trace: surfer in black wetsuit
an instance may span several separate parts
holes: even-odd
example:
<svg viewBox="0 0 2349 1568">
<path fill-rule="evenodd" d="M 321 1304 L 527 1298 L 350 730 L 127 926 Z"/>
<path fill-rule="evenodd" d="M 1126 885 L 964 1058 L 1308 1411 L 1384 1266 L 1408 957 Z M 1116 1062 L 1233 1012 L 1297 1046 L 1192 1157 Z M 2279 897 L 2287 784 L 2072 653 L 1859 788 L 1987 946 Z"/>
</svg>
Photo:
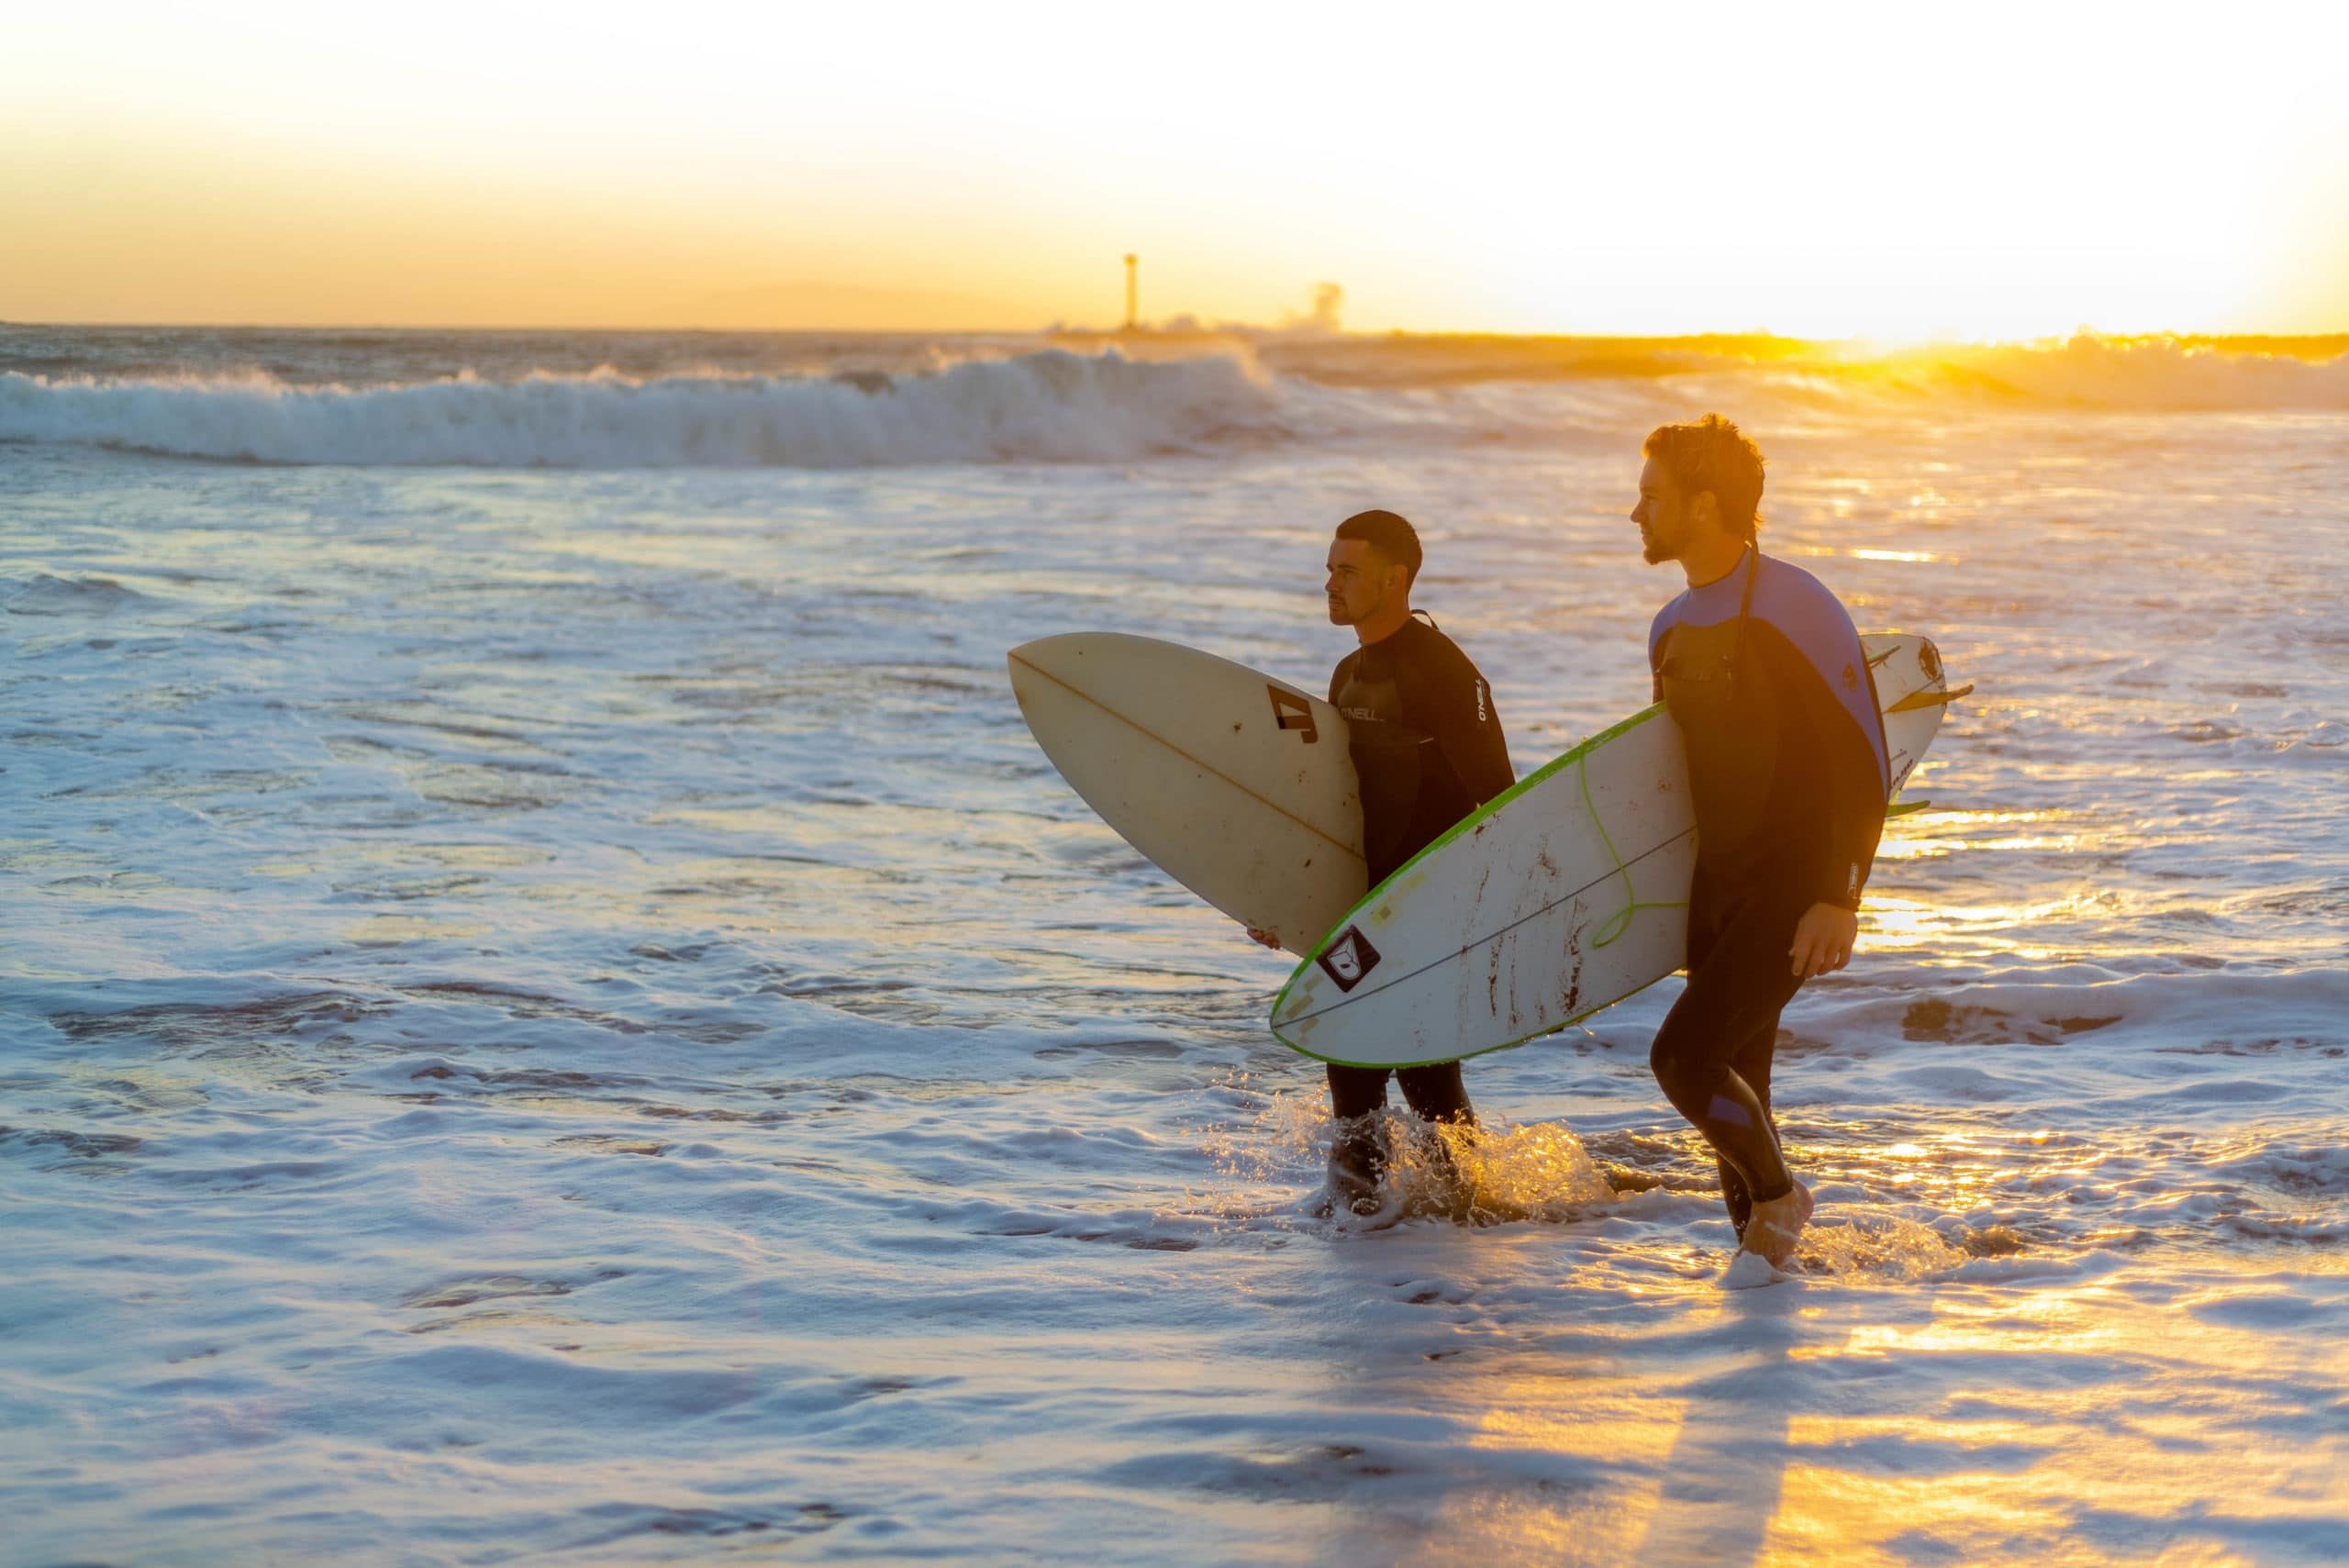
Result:
<svg viewBox="0 0 2349 1568">
<path fill-rule="evenodd" d="M 1646 561 L 1680 562 L 1689 587 L 1654 617 L 1649 650 L 1655 691 L 1684 739 L 1698 840 L 1687 939 L 1687 985 L 1654 1039 L 1650 1064 L 1672 1105 L 1704 1134 L 1717 1156 L 1720 1186 L 1742 1248 L 1784 1264 L 1813 1207 L 1809 1191 L 1788 1172 L 1769 1106 L 1771 1068 L 1780 1011 L 1806 980 L 1848 963 L 1889 788 L 1882 725 L 1867 662 L 1847 611 L 1809 573 L 1759 553 L 1756 534 L 1764 475 L 1760 450 L 1731 423 L 1710 414 L 1698 423 L 1663 426 L 1648 437 L 1636 510 Z"/>
<path fill-rule="evenodd" d="M 1355 628 L 1361 645 L 1338 663 L 1328 699 L 1346 716 L 1362 805 L 1369 884 L 1375 886 L 1475 808 L 1508 789 L 1515 780 L 1487 684 L 1470 659 L 1429 619 L 1417 618 L 1408 599 L 1423 553 L 1412 525 L 1394 512 L 1372 509 L 1341 523 L 1329 550 L 1325 588 L 1330 622 Z M 1330 1156 L 1332 1196 L 1358 1212 L 1373 1209 L 1385 1157 L 1375 1114 L 1386 1105 L 1389 1070 L 1330 1064 L 1327 1069 L 1333 1114 L 1341 1129 Z M 1427 1121 L 1475 1125 L 1457 1060 L 1392 1070 L 1413 1113 Z M 1278 945 L 1263 932 L 1249 933 L 1266 947 Z"/>
</svg>

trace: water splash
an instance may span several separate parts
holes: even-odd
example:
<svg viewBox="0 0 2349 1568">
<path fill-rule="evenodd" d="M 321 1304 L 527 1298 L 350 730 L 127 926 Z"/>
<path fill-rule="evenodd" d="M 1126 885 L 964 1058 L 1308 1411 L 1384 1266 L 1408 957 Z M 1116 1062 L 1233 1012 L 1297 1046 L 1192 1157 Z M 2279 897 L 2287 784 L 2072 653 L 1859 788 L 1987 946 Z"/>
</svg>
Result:
<svg viewBox="0 0 2349 1568">
<path fill-rule="evenodd" d="M 1439 1219 L 1478 1228 L 1510 1223 L 1565 1224 L 1618 1195 L 1580 1139 L 1562 1124 L 1488 1122 L 1474 1129 L 1430 1122 L 1391 1106 L 1378 1115 L 1377 1137 L 1386 1154 L 1376 1210 L 1340 1221 L 1375 1229 L 1411 1219 Z M 1219 1176 L 1217 1191 L 1191 1195 L 1225 1218 L 1255 1217 L 1283 1206 L 1280 1194 L 1306 1195 L 1286 1206 L 1318 1215 L 1327 1208 L 1326 1165 L 1336 1127 L 1318 1089 L 1259 1095 L 1241 1076 L 1222 1087 L 1243 1118 L 1197 1129 Z"/>
</svg>

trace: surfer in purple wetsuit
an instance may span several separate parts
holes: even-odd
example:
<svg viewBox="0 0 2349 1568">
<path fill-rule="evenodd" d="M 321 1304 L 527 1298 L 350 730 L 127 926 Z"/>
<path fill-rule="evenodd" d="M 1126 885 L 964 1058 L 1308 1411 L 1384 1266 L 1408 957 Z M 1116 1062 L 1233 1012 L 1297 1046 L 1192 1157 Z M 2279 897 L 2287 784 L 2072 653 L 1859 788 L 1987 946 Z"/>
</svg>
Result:
<svg viewBox="0 0 2349 1568">
<path fill-rule="evenodd" d="M 1867 662 L 1848 613 L 1824 584 L 1800 568 L 1760 554 L 1756 536 L 1765 468 L 1760 450 L 1730 422 L 1710 414 L 1698 423 L 1662 426 L 1647 438 L 1635 511 L 1647 562 L 1681 563 L 1689 587 L 1655 616 L 1649 644 L 1654 691 L 1680 731 L 1686 750 L 1698 845 L 1687 919 L 1687 986 L 1655 1037 L 1650 1064 L 1672 1105 L 1704 1134 L 1717 1156 L 1721 1190 L 1742 1248 L 1784 1264 L 1813 1207 L 1809 1193 L 1788 1171 L 1770 1109 L 1770 1075 L 1780 1012 L 1806 979 L 1844 967 L 1856 941 L 1858 908 L 1879 838 L 1889 783 L 1881 720 Z"/>
<path fill-rule="evenodd" d="M 1375 887 L 1469 813 L 1510 787 L 1515 779 L 1487 684 L 1470 659 L 1429 619 L 1416 618 L 1408 595 L 1423 558 L 1413 526 L 1394 512 L 1372 509 L 1341 523 L 1329 550 L 1325 588 L 1330 622 L 1355 628 L 1361 645 L 1340 662 L 1331 678 L 1328 699 L 1346 716 L 1363 812 L 1368 881 Z M 1457 1059 L 1392 1070 L 1328 1064 L 1332 1112 L 1341 1127 L 1329 1161 L 1331 1199 L 1361 1212 L 1373 1212 L 1386 1157 L 1376 1114 L 1385 1105 L 1390 1070 L 1412 1111 L 1425 1121 L 1475 1125 Z M 1278 943 L 1253 929 L 1249 934 L 1268 948 Z"/>
</svg>

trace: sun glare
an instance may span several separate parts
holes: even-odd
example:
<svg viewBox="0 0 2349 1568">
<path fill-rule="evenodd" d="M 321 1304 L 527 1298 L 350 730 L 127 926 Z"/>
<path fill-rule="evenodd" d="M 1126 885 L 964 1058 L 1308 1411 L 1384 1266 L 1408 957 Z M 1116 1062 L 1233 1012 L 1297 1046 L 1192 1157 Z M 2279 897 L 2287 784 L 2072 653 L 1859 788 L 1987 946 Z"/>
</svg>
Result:
<svg viewBox="0 0 2349 1568">
<path fill-rule="evenodd" d="M 255 4 L 225 9 L 51 7 L 17 19 L 0 72 L 0 203 L 44 243 L 0 252 L 0 317 L 50 319 L 250 319 L 998 328 L 1119 319 L 1124 252 L 1143 256 L 1143 316 L 1267 323 L 1301 315 L 1317 281 L 1341 283 L 1355 328 L 1615 334 L 1749 329 L 1892 345 L 2103 331 L 2339 329 L 2349 317 L 2349 109 L 2331 73 L 2349 46 L 2349 11 L 2311 5 L 2286 27 L 2227 31 L 2041 8 L 1953 33 L 1930 13 L 1838 6 L 1665 24 L 1633 15 L 1467 16 L 1411 39 L 1256 8 L 1206 6 L 1174 37 L 1144 17 L 1044 9 L 1008 20 L 941 6 L 825 16 L 688 4 L 649 30 L 628 11 L 584 6 L 552 27 L 540 12 L 422 5 L 391 31 L 303 8 Z"/>
</svg>

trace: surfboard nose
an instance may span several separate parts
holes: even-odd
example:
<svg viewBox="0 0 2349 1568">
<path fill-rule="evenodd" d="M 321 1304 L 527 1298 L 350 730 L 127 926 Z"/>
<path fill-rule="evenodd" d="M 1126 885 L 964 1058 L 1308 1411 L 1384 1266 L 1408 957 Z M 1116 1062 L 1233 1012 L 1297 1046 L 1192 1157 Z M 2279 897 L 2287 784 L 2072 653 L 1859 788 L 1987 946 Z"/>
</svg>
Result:
<svg viewBox="0 0 2349 1568">
<path fill-rule="evenodd" d="M 1219 656 L 1129 633 L 1083 632 L 1035 639 L 1008 651 L 1011 682 L 1031 735 L 1073 789 L 1140 852 L 1218 908 L 1295 949 L 1318 938 L 1365 886 L 1358 796 L 1341 716 L 1323 700 Z"/>
</svg>

